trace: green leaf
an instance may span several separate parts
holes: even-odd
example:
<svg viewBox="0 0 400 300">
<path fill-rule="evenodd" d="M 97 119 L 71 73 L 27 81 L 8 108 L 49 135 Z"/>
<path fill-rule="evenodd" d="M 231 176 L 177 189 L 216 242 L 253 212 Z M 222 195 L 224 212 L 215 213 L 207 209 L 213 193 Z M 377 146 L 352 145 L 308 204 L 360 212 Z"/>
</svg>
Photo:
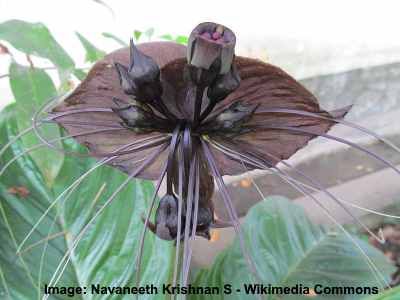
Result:
<svg viewBox="0 0 400 300">
<path fill-rule="evenodd" d="M 87 234 L 76 250 L 73 259 L 73 264 L 79 271 L 80 285 L 85 286 L 98 282 L 107 286 L 135 286 L 135 272 L 134 268 L 136 256 L 139 246 L 140 236 L 143 226 L 140 216 L 145 213 L 154 190 L 153 184 L 149 181 L 133 180 L 127 187 L 122 190 L 103 214 L 97 218 L 95 225 Z M 66 202 L 63 208 L 63 221 L 70 230 L 71 236 L 76 236 L 97 210 L 111 195 L 126 178 L 126 175 L 110 167 L 102 167 L 93 172 L 74 194 L 74 200 Z M 152 283 L 157 286 L 169 281 L 172 265 L 173 246 L 169 243 L 161 240 L 151 233 L 146 236 L 143 261 L 141 285 Z M 56 191 L 61 192 L 79 175 L 94 165 L 94 161 L 86 159 L 78 161 L 73 157 L 66 157 L 64 165 L 56 182 Z M 156 296 L 148 295 L 148 299 L 162 299 L 163 295 Z M 107 296 L 94 298 L 97 299 L 108 299 Z M 123 299 L 131 299 L 127 294 Z M 104 191 L 96 198 L 102 188 Z"/>
<path fill-rule="evenodd" d="M 188 41 L 188 37 L 186 36 L 180 35 L 176 37 L 175 41 L 178 43 L 185 45 L 187 45 Z"/>
<path fill-rule="evenodd" d="M 345 235 L 326 231 L 322 228 L 310 222 L 301 208 L 280 197 L 271 197 L 253 207 L 247 215 L 243 228 L 245 243 L 256 267 L 259 275 L 264 284 L 270 284 L 274 286 L 293 286 L 300 284 L 313 288 L 317 283 L 326 286 L 380 286 L 360 252 Z M 221 286 L 225 283 L 231 283 L 234 289 L 240 288 L 242 292 L 229 295 L 229 299 L 253 299 L 255 295 L 246 295 L 242 284 L 255 282 L 243 258 L 238 240 L 236 239 L 233 246 L 218 256 L 212 268 L 199 271 L 193 284 L 201 286 Z M 362 248 L 377 266 L 387 280 L 394 268 L 382 253 L 366 243 L 354 237 Z M 312 299 L 360 299 L 363 295 L 334 296 L 331 298 L 324 296 L 313 297 Z M 292 299 L 310 299 L 299 295 Z M 272 296 L 267 296 L 263 299 L 277 299 Z M 223 299 L 223 295 L 220 296 L 213 299 Z"/>
<path fill-rule="evenodd" d="M 8 168 L 1 178 L 0 183 L 0 230 L 1 234 L 0 253 L 0 294 L 2 299 L 38 299 L 38 287 L 49 281 L 54 270 L 67 248 L 63 236 L 63 229 L 58 222 L 54 223 L 55 210 L 51 211 L 48 217 L 44 218 L 43 223 L 36 229 L 26 245 L 20 255 L 16 255 L 17 248 L 36 221 L 50 204 L 53 197 L 51 190 L 46 186 L 45 181 L 33 160 L 28 156 L 22 156 Z M 15 117 L 16 113 L 15 104 L 13 104 L 0 113 L 0 144 L 3 145 L 19 132 Z M 25 146 L 17 141 L 0 159 L 1 166 L 23 151 Z M 68 266 L 59 285 L 74 286 L 78 284 L 75 271 Z M 16 188 L 22 188 L 26 190 L 26 196 L 18 196 L 11 191 Z M 47 235 L 54 237 L 45 242 Z M 58 297 L 65 300 L 69 297 Z"/>
<path fill-rule="evenodd" d="M 115 41 L 120 44 L 120 45 L 124 47 L 128 46 L 128 44 L 121 39 L 116 36 L 112 34 L 107 32 L 103 32 L 102 35 L 107 38 L 109 38 Z"/>
<path fill-rule="evenodd" d="M 16 102 L 16 116 L 18 127 L 20 131 L 32 126 L 32 117 L 42 104 L 57 96 L 57 91 L 49 75 L 43 70 L 35 68 L 27 67 L 20 65 L 13 61 L 9 67 L 9 74 L 10 86 Z M 44 147 L 30 153 L 36 163 L 44 176 L 48 184 L 50 185 L 60 169 L 63 161 L 63 155 L 53 150 Z M 40 129 L 43 135 L 51 139 L 55 139 L 60 137 L 59 131 L 58 127 L 43 125 Z M 41 143 L 35 134 L 31 133 L 22 138 L 25 147 L 29 148 Z M 54 143 L 54 145 L 59 146 L 59 143 Z"/>
<path fill-rule="evenodd" d="M 38 274 L 44 243 L 34 244 L 46 238 L 54 220 L 56 220 L 51 232 L 58 237 L 49 240 L 50 244 L 46 252 L 41 283 L 48 283 L 65 251 L 73 246 L 74 239 L 120 184 L 126 180 L 127 176 L 119 171 L 109 167 L 100 167 L 87 177 L 71 195 L 56 203 L 49 217 L 37 227 L 32 238 L 28 240 L 24 248 L 31 249 L 23 253 L 26 269 L 21 262 L 15 265 L 19 258 L 15 255 L 15 249 L 51 202 L 76 179 L 96 164 L 92 159 L 67 156 L 54 186 L 50 189 L 45 186 L 44 181 L 34 163 L 28 156 L 24 156 L 5 173 L 0 185 L 0 196 L 4 214 L 0 216 L 0 227 L 2 231 L 2 243 L 0 243 L 0 294 L 9 292 L 12 299 L 37 299 Z M 60 286 L 86 286 L 90 288 L 91 284 L 99 284 L 105 286 L 135 286 L 135 272 L 134 267 L 143 225 L 140 217 L 145 211 L 154 189 L 153 185 L 150 181 L 132 180 L 117 196 L 113 201 L 91 225 L 73 253 L 69 266 L 61 279 Z M 141 285 L 151 283 L 157 286 L 170 281 L 172 268 L 173 245 L 148 234 L 146 238 L 142 266 Z M 6 143 L 9 137 L 16 134 L 16 123 L 9 116 L 7 122 L 3 118 L 0 124 L 0 135 L 1 143 Z M 29 197 L 22 199 L 11 195 L 7 190 L 13 186 L 25 186 L 30 192 Z M 23 144 L 15 143 L 0 163 L 7 161 L 23 150 Z M 74 299 L 110 299 L 110 295 L 88 295 L 75 296 Z M 83 151 L 75 142 L 69 141 L 63 144 L 66 150 Z M 139 299 L 164 299 L 164 295 L 145 295 Z M 132 299 L 132 295 L 116 295 L 111 299 Z M 4 129 L 12 125 L 12 134 Z M 16 244 L 12 241 L 15 236 Z"/>
<path fill-rule="evenodd" d="M 142 34 L 142 32 L 138 30 L 134 30 L 134 38 L 136 42 L 139 41 L 140 38 Z"/>
<path fill-rule="evenodd" d="M 19 20 L 10 20 L 0 24 L 0 40 L 4 40 L 8 42 L 17 49 L 27 54 L 37 56 L 48 59 L 60 70 L 64 73 L 70 73 L 74 68 L 74 63 L 72 59 L 54 38 L 46 26 L 41 23 L 31 23 Z"/>
<path fill-rule="evenodd" d="M 76 34 L 81 42 L 86 51 L 86 55 L 85 60 L 88 62 L 95 62 L 101 59 L 105 56 L 106 53 L 103 51 L 97 48 L 83 36 L 78 32 L 76 32 Z"/>
<path fill-rule="evenodd" d="M 187 45 L 188 41 L 188 37 L 187 36 L 179 35 L 175 37 L 174 37 L 170 34 L 167 34 L 160 36 L 160 38 L 166 40 L 170 41 L 174 41 L 181 44 L 186 45 Z"/>
<path fill-rule="evenodd" d="M 174 40 L 173 36 L 170 34 L 167 34 L 160 36 L 160 38 L 165 40 L 172 41 Z"/>
<path fill-rule="evenodd" d="M 75 69 L 73 73 L 77 79 L 79 79 L 81 82 L 87 75 L 87 73 L 81 69 Z"/>
</svg>

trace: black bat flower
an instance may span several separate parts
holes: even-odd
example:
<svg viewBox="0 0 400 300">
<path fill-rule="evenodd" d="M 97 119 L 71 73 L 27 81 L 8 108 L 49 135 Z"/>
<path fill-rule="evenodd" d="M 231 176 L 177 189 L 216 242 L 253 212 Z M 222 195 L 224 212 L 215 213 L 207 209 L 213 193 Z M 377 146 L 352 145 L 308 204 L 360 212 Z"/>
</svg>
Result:
<svg viewBox="0 0 400 300">
<path fill-rule="evenodd" d="M 119 169 L 133 177 L 158 180 L 156 191 L 166 176 L 167 190 L 156 210 L 154 223 L 149 219 L 154 203 L 153 198 L 150 209 L 143 217 L 145 225 L 160 238 L 175 241 L 178 249 L 182 240 L 184 244 L 183 275 L 186 283 L 191 254 L 187 241 L 197 235 L 208 238 L 211 227 L 232 226 L 236 229 L 249 266 L 254 269 L 243 244 L 237 215 L 227 192 L 222 176 L 240 174 L 252 169 L 273 169 L 282 174 L 281 170 L 276 167 L 277 163 L 289 158 L 298 150 L 306 146 L 311 139 L 321 136 L 345 143 L 373 155 L 365 149 L 346 140 L 328 135 L 327 131 L 337 122 L 357 126 L 342 120 L 350 107 L 328 112 L 321 109 L 316 98 L 298 82 L 278 67 L 255 59 L 235 56 L 234 50 L 236 39 L 234 33 L 225 26 L 212 23 L 201 23 L 192 31 L 187 47 L 172 42 L 154 42 L 134 45 L 132 40 L 129 48 L 117 50 L 95 64 L 87 77 L 65 101 L 53 109 L 50 118 L 66 129 L 70 134 L 87 147 L 91 156 L 105 158 L 104 162 Z M 214 181 L 217 183 L 231 220 L 223 221 L 215 217 L 212 200 Z M 302 174 L 309 184 L 321 189 L 318 182 Z M 381 161 L 392 166 L 382 158 L 376 157 Z"/>
</svg>

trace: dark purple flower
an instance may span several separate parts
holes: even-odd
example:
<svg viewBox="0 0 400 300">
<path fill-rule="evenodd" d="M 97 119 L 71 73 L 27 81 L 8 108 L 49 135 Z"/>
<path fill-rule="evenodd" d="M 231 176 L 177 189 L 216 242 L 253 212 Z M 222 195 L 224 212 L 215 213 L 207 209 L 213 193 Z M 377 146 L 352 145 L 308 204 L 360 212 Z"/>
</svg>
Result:
<svg viewBox="0 0 400 300">
<path fill-rule="evenodd" d="M 52 119 L 62 126 L 81 143 L 85 145 L 93 157 L 109 157 L 108 164 L 119 169 L 133 177 L 158 180 L 157 188 L 166 175 L 167 191 L 160 201 L 154 223 L 149 220 L 150 212 L 143 218 L 147 227 L 162 239 L 188 242 L 188 238 L 197 235 L 209 238 L 209 228 L 231 225 L 240 233 L 238 218 L 225 187 L 222 176 L 240 174 L 252 169 L 276 169 L 277 163 L 287 159 L 318 135 L 348 143 L 325 134 L 332 126 L 341 121 L 351 107 L 328 112 L 321 109 L 316 98 L 298 82 L 278 67 L 253 59 L 233 55 L 236 39 L 232 31 L 224 26 L 212 23 L 202 23 L 196 27 L 190 35 L 188 47 L 170 42 L 150 42 L 118 50 L 96 63 L 86 78 L 70 96 L 52 111 Z M 215 218 L 212 197 L 215 180 L 231 218 L 228 223 Z M 92 129 L 99 133 L 81 134 Z M 184 256 L 188 260 L 189 254 L 185 252 Z"/>
<path fill-rule="evenodd" d="M 160 152 L 136 177 L 151 179 L 158 179 L 165 163 L 167 180 L 169 188 L 158 209 L 155 224 L 150 225 L 151 230 L 161 237 L 176 239 L 177 235 L 176 227 L 178 222 L 176 201 L 179 197 L 179 184 L 183 193 L 182 224 L 193 224 L 193 216 L 187 220 L 188 197 L 194 203 L 197 194 L 198 200 L 198 234 L 207 236 L 209 229 L 215 222 L 211 198 L 214 187 L 215 170 L 220 176 L 244 173 L 243 163 L 250 169 L 275 166 L 280 160 L 288 158 L 307 144 L 309 140 L 326 132 L 334 123 L 333 118 L 342 118 L 348 109 L 328 113 L 321 110 L 315 97 L 294 79 L 279 68 L 257 60 L 243 57 L 234 57 L 235 36 L 232 31 L 222 25 L 211 23 L 202 23 L 196 27 L 190 35 L 188 48 L 171 42 L 159 42 L 147 43 L 119 50 L 108 55 L 94 66 L 85 80 L 53 113 L 65 113 L 54 119 L 73 135 L 89 129 L 116 127 L 121 130 L 81 136 L 77 140 L 86 145 L 94 157 L 117 152 L 116 157 L 109 164 L 129 174 L 137 168 L 135 161 L 145 158 L 156 149 Z M 116 151 L 120 147 L 134 143 L 147 137 L 147 143 L 130 150 Z M 315 114 L 324 118 L 279 112 L 279 109 L 298 110 Z M 202 81 L 187 75 L 187 68 L 191 68 L 192 72 L 202 72 Z M 195 194 L 195 172 L 199 172 L 201 193 Z M 293 127 L 305 130 L 305 135 L 287 129 Z M 166 145 L 170 145 L 164 151 L 160 150 Z M 169 228 L 169 234 L 165 234 L 165 228 Z M 157 226 L 164 226 L 160 232 Z M 161 207 L 169 210 L 169 215 Z"/>
</svg>

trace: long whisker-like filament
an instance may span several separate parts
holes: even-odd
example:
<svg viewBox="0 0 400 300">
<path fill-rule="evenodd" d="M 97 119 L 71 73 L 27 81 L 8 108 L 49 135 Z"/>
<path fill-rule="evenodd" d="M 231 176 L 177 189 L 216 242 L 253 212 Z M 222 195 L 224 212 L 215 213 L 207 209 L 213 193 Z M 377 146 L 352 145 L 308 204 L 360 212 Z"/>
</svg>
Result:
<svg viewBox="0 0 400 300">
<path fill-rule="evenodd" d="M 263 200 L 266 198 L 264 194 L 260 188 L 256 183 L 255 180 L 251 177 L 253 176 L 248 176 L 248 178 L 255 188 L 261 197 L 262 201 Z M 246 166 L 242 158 L 238 157 L 240 159 L 242 166 L 245 171 L 246 172 L 250 171 L 249 170 Z"/>
<path fill-rule="evenodd" d="M 59 211 L 57 211 L 55 216 L 49 228 L 48 234 L 46 239 L 45 242 L 41 256 L 39 266 L 39 274 L 37 282 L 38 282 L 38 298 L 36 299 L 40 299 L 42 291 L 41 287 L 42 283 L 42 275 L 44 264 L 45 257 L 46 255 L 49 242 L 49 237 L 56 223 L 56 221 L 58 217 Z M 65 232 L 61 232 L 64 234 L 65 234 Z"/>
<path fill-rule="evenodd" d="M 152 163 L 157 156 L 166 149 L 167 145 L 168 144 L 164 144 L 162 148 L 153 152 L 141 165 L 141 166 L 134 170 L 124 181 L 113 193 L 89 221 L 83 228 L 78 235 L 73 241 L 71 248 L 69 248 L 59 264 L 56 269 L 49 283 L 49 287 L 50 286 L 56 285 L 61 277 L 68 263 L 71 258 L 71 254 L 77 246 L 80 240 L 86 232 L 95 219 L 101 214 L 106 207 L 108 207 L 113 200 L 118 194 L 130 181 L 134 177 L 141 172 Z M 49 295 L 45 295 L 42 300 L 47 300 Z M 60 272 L 58 271 L 62 268 Z"/>
<path fill-rule="evenodd" d="M 393 170 L 400 175 L 400 170 L 394 165 L 390 162 L 388 161 L 384 158 L 378 155 L 374 152 L 354 143 L 339 137 L 327 134 L 314 132 L 311 130 L 296 127 L 286 126 L 264 126 L 260 125 L 262 128 L 273 129 L 285 130 L 298 132 L 319 136 L 342 143 L 357 149 L 363 152 L 381 162 Z M 259 125 L 255 126 L 259 128 Z"/>
<path fill-rule="evenodd" d="M 39 108 L 34 114 L 32 118 L 32 124 L 33 130 L 35 134 L 41 142 L 45 144 L 51 148 L 64 154 L 68 154 L 80 156 L 89 156 L 89 155 L 78 154 L 73 152 L 69 152 L 57 147 L 49 142 L 39 131 L 38 127 L 39 124 L 43 123 L 43 120 L 39 120 L 39 116 L 43 113 L 47 113 L 48 115 L 50 107 L 58 101 L 61 97 L 54 97 L 54 99 L 50 99 L 50 100 L 39 107 Z M 57 114 L 56 116 L 51 116 L 46 118 L 47 121 L 51 121 L 53 118 L 57 118 Z M 115 127 L 115 129 L 119 129 L 121 127 Z M 98 108 L 92 108 L 95 109 L 100 109 Z M 95 156 L 96 155 L 92 155 L 90 156 Z M 101 123 L 100 126 L 102 125 Z M 104 128 L 104 123 L 103 126 Z"/>
<path fill-rule="evenodd" d="M 347 205 L 364 211 L 378 215 L 385 217 L 400 219 L 400 215 L 394 215 L 380 212 L 376 210 L 370 209 L 366 207 L 361 206 L 346 200 L 337 197 L 339 201 Z M 315 192 L 321 192 L 321 190 L 314 186 L 309 184 L 307 184 L 299 180 L 289 177 L 291 176 L 281 175 L 284 177 L 288 180 L 292 182 L 296 183 Z"/>
<path fill-rule="evenodd" d="M 65 149 L 57 147 L 57 146 L 52 144 L 52 143 L 39 133 L 38 128 L 36 128 L 36 122 L 33 122 L 34 131 L 39 140 L 44 144 L 53 149 L 63 154 L 67 154 L 76 156 L 81 157 L 106 157 L 112 155 L 109 153 L 92 152 L 89 154 L 78 153 L 71 151 L 66 151 Z M 153 136 L 142 139 L 142 141 L 148 140 L 152 140 L 152 143 L 160 143 L 160 144 L 168 139 L 168 134 L 161 134 Z M 126 130 L 126 128 L 119 126 L 108 126 L 104 124 L 100 124 L 95 126 L 97 127 L 100 126 L 104 128 L 98 129 L 97 130 L 111 131 L 114 130 Z M 130 151 L 136 150 L 143 150 L 142 146 L 143 147 L 147 147 L 143 145 L 137 149 L 132 149 L 129 151 L 124 153 L 117 153 L 120 155 L 133 153 Z M 71 125 L 79 125 L 79 122 L 71 122 Z M 89 125 L 94 125 L 90 122 L 86 123 L 83 123 Z M 65 121 L 64 124 L 68 124 Z"/>
<path fill-rule="evenodd" d="M 72 121 L 63 121 L 62 123 L 63 125 L 80 126 L 96 127 L 111 128 L 119 128 L 127 130 L 126 129 L 126 128 L 121 125 L 121 124 L 113 122 L 112 123 L 108 123 L 103 121 L 99 122 L 92 121 L 88 122 L 78 121 L 73 120 L 75 121 L 70 120 Z M 52 120 L 43 120 L 42 123 L 57 124 L 59 124 L 58 123 Z"/>
<path fill-rule="evenodd" d="M 0 216 L 1 216 L 3 220 L 10 237 L 15 248 L 17 248 L 17 242 L 16 237 L 12 229 L 7 217 L 6 212 L 2 204 L 2 201 L 0 201 Z M 36 284 L 32 276 L 30 269 L 22 256 L 18 256 L 18 260 L 19 260 L 29 280 L 34 288 L 37 288 Z"/>
<path fill-rule="evenodd" d="M 337 197 L 330 192 L 318 181 L 310 177 L 303 172 L 292 166 L 288 163 L 282 160 L 280 162 L 304 178 L 314 186 L 316 186 L 337 204 L 356 222 L 367 232 L 380 243 L 382 244 L 386 241 L 383 238 L 378 236 L 372 231 L 356 216 L 344 205 L 342 203 Z M 256 158 L 253 154 L 251 158 L 248 155 L 242 154 L 230 149 L 229 148 L 214 141 L 218 145 L 225 148 L 234 153 L 239 154 L 239 157 L 244 157 L 256 164 L 258 164 L 258 167 L 269 168 L 273 167 L 267 162 L 262 159 Z M 274 159 L 279 160 L 279 158 L 268 152 L 264 151 L 265 153 Z"/>
<path fill-rule="evenodd" d="M 66 233 L 65 231 L 61 231 L 54 234 L 51 234 L 40 240 L 30 245 L 24 249 L 17 253 L 21 255 L 30 251 L 34 248 L 49 241 L 50 240 L 54 239 L 65 234 Z"/>
<path fill-rule="evenodd" d="M 9 288 L 5 279 L 4 273 L 0 265 L 0 282 L 1 282 L 5 292 L 4 294 L 6 295 L 8 300 L 12 300 Z M 0 78 L 1 80 L 1 76 Z"/>
<path fill-rule="evenodd" d="M 224 155 L 225 154 L 232 157 L 232 153 L 238 155 L 234 158 L 239 159 L 243 164 L 245 160 L 249 164 L 255 164 L 262 168 L 266 168 L 273 171 L 274 173 L 278 173 L 282 179 L 286 181 L 295 188 L 299 191 L 306 196 L 311 197 L 316 203 L 328 216 L 346 235 L 358 249 L 362 254 L 373 271 L 375 277 L 378 273 L 383 281 L 387 287 L 388 284 L 382 274 L 376 266 L 371 259 L 365 252 L 362 248 L 348 232 L 341 224 L 336 221 L 336 220 L 320 201 L 317 199 L 300 185 L 287 179 L 290 176 L 285 172 L 281 170 L 276 167 L 269 166 L 264 163 L 257 162 L 257 158 L 253 158 L 233 150 L 227 147 L 225 147 Z M 217 148 L 217 149 L 221 151 L 221 148 Z M 226 152 L 227 149 L 230 152 Z M 280 175 L 283 174 L 284 176 Z"/>
<path fill-rule="evenodd" d="M 140 273 L 142 256 L 144 247 L 145 237 L 150 218 L 161 184 L 164 178 L 167 171 L 167 163 L 165 163 L 163 168 L 157 181 L 156 187 L 151 200 L 150 203 L 146 216 L 144 220 L 144 226 L 140 236 L 139 249 L 135 260 L 136 280 L 136 286 L 139 286 L 140 282 Z M 136 295 L 136 299 L 138 299 L 138 295 Z"/>
<path fill-rule="evenodd" d="M 2 176 L 9 166 L 14 162 L 26 154 L 46 146 L 45 144 L 37 144 L 23 151 L 17 155 L 15 156 L 4 165 L 0 170 L 0 176 Z M 49 141 L 49 143 L 53 143 L 61 141 L 67 139 L 91 134 L 95 134 L 109 131 L 113 131 L 116 129 L 100 129 L 102 130 L 96 129 L 98 130 L 93 130 L 77 134 L 65 136 L 53 139 Z"/>
<path fill-rule="evenodd" d="M 400 215 L 395 215 L 384 213 L 374 210 L 355 204 L 351 202 L 337 197 L 338 201 L 339 201 L 349 206 L 368 212 L 381 216 L 393 218 L 400 219 Z M 322 192 L 317 187 L 311 184 L 304 183 L 304 182 L 285 175 L 281 175 L 289 180 L 316 192 Z M 227 155 L 230 154 L 226 152 L 227 148 L 219 143 L 215 141 L 209 140 L 210 144 L 217 149 Z M 246 160 L 246 164 L 251 165 L 256 168 L 263 168 L 261 164 L 252 162 Z M 240 161 L 240 155 L 244 155 L 237 152 L 238 156 L 231 156 L 231 158 Z M 270 168 L 265 170 L 274 173 Z M 262 192 L 260 193 L 260 189 L 255 186 L 260 194 L 262 195 Z M 235 150 L 227 149 L 230 151 L 234 151 Z M 255 180 L 251 179 L 253 182 Z M 241 159 L 243 160 L 243 156 Z"/>
<path fill-rule="evenodd" d="M 207 162 L 209 165 L 212 173 L 217 183 L 219 188 L 226 207 L 236 233 L 238 237 L 240 246 L 241 248 L 247 264 L 250 270 L 254 275 L 256 279 L 260 282 L 262 282 L 259 277 L 257 273 L 256 269 L 245 246 L 244 238 L 243 233 L 240 226 L 239 219 L 231 201 L 230 197 L 222 178 L 216 166 L 216 164 L 211 152 L 205 141 L 201 137 L 201 142 Z"/>
<path fill-rule="evenodd" d="M 159 139 L 158 136 L 154 137 L 148 137 L 143 139 L 139 141 L 135 141 L 129 144 L 132 148 L 128 150 L 123 150 L 115 152 L 92 152 L 89 154 L 82 155 L 79 153 L 65 151 L 62 153 L 71 154 L 76 156 L 91 157 L 95 157 L 100 158 L 113 156 L 118 155 L 120 156 L 125 155 L 132 154 L 139 151 L 146 150 L 146 149 L 161 145 L 170 139 L 170 136 L 160 135 Z"/>
<path fill-rule="evenodd" d="M 381 244 L 385 243 L 385 242 L 384 238 L 378 236 L 372 231 L 356 216 L 344 205 L 342 203 L 337 197 L 330 192 L 318 181 L 312 178 L 303 172 L 294 167 L 288 163 L 284 161 L 281 161 L 281 163 L 295 172 L 306 179 L 309 182 L 313 185 L 316 186 L 323 192 L 332 199 L 333 199 L 336 204 L 337 204 L 354 220 L 370 235 L 377 240 Z"/>
<path fill-rule="evenodd" d="M 334 217 L 326 207 L 313 195 L 306 190 L 295 180 L 285 172 L 275 167 L 269 168 L 273 173 L 277 175 L 291 186 L 297 191 L 309 198 L 311 198 L 323 211 L 334 223 L 337 226 L 345 233 L 348 238 L 350 238 L 353 243 L 362 253 L 375 277 L 377 280 L 377 282 L 382 281 L 384 282 L 384 287 L 389 285 L 388 284 L 383 275 L 365 252 L 343 226 L 339 223 L 338 223 Z M 260 189 L 251 176 L 249 176 L 252 183 L 256 188 L 260 194 L 263 200 L 265 197 Z M 249 171 L 245 165 L 242 159 L 240 157 L 244 170 Z M 320 191 L 318 188 L 314 190 Z M 381 277 L 380 279 L 378 275 Z"/>
<path fill-rule="evenodd" d="M 42 221 L 50 211 L 64 195 L 71 191 L 71 192 L 77 188 L 81 181 L 94 171 L 99 167 L 107 163 L 107 160 L 111 160 L 113 158 L 109 158 L 98 163 L 82 175 L 69 186 L 52 202 L 46 210 L 32 227 L 31 229 L 22 241 L 18 247 L 16 253 L 18 256 L 21 252 L 22 247 L 24 246 L 26 242 L 40 224 Z"/>
<path fill-rule="evenodd" d="M 189 174 L 187 203 L 185 228 L 184 233 L 183 259 L 182 263 L 181 282 L 184 287 L 185 283 L 185 268 L 188 260 L 188 256 L 190 251 L 189 248 L 189 237 L 190 233 L 189 231 L 191 223 L 192 217 L 193 200 L 194 196 L 193 193 L 195 186 L 195 176 L 196 172 L 195 168 L 197 161 L 196 155 L 194 155 L 192 160 L 190 164 L 190 169 Z"/>
<path fill-rule="evenodd" d="M 323 204 L 323 203 L 299 185 L 285 178 L 289 175 L 276 167 L 271 168 L 276 170 L 276 174 L 280 177 L 286 182 L 298 191 L 307 197 L 311 198 L 323 211 L 340 230 L 350 239 L 354 246 L 356 246 L 363 256 L 377 281 L 383 283 L 382 287 L 390 287 L 389 283 L 386 280 L 384 276 L 372 260 L 364 250 L 348 231 L 341 225 L 331 213 Z M 285 177 L 281 176 L 281 174 L 285 174 Z"/>
<path fill-rule="evenodd" d="M 174 131 L 172 135 L 171 141 L 169 146 L 169 150 L 168 159 L 160 176 L 158 180 L 155 192 L 145 219 L 144 226 L 143 230 L 141 235 L 140 246 L 136 260 L 136 264 L 135 268 L 136 272 L 136 286 L 139 286 L 140 280 L 140 273 L 141 261 L 143 250 L 144 244 L 144 240 L 148 225 L 152 210 L 153 209 L 156 197 L 162 181 L 167 171 L 171 172 L 172 166 L 174 159 L 174 154 L 176 151 L 177 145 L 179 142 L 179 126 L 177 126 Z M 170 187 L 167 187 L 168 192 L 171 192 Z M 170 184 L 168 181 L 167 184 L 169 186 Z M 135 297 L 138 298 L 138 295 Z"/>
<path fill-rule="evenodd" d="M 0 150 L 0 158 L 4 153 L 12 144 L 25 135 L 33 130 L 33 126 L 32 126 L 30 127 L 29 127 L 20 132 L 14 137 L 7 142 Z"/>
<path fill-rule="evenodd" d="M 182 224 L 183 198 L 183 185 L 184 185 L 183 181 L 185 177 L 186 170 L 185 172 L 185 167 L 182 163 L 178 163 L 178 177 L 179 175 L 178 182 L 178 215 L 177 230 L 177 234 L 175 254 L 175 259 L 173 276 L 172 285 L 175 286 L 177 281 L 178 271 L 180 262 L 180 258 L 179 256 L 181 245 L 180 245 L 182 233 Z M 183 143 L 180 143 L 179 152 L 179 158 L 183 160 L 184 154 Z"/>
<path fill-rule="evenodd" d="M 49 239 L 51 233 L 57 220 L 61 210 L 57 210 L 55 216 L 49 229 L 47 237 L 45 241 L 45 245 L 44 245 L 40 260 L 39 268 L 38 285 L 40 287 L 42 283 L 42 273 L 44 265 L 44 262 L 47 251 Z M 103 184 L 95 196 L 92 202 L 91 208 L 93 208 L 94 204 L 98 199 L 103 192 L 106 185 L 104 184 Z M 38 288 L 38 300 L 39 298 L 40 300 L 41 296 L 42 289 Z M 73 192 L 74 191 L 69 191 L 71 192 L 67 195 L 67 199 Z M 61 233 L 66 234 L 65 230 Z M 53 235 L 53 239 L 54 237 L 56 235 Z"/>
<path fill-rule="evenodd" d="M 197 158 L 196 165 L 196 176 L 195 174 L 196 180 L 195 184 L 194 201 L 194 212 L 192 228 L 192 236 L 190 237 L 189 252 L 187 256 L 187 261 L 185 267 L 184 265 L 183 274 L 183 286 L 187 285 L 190 266 L 192 255 L 192 249 L 193 243 L 196 237 L 196 231 L 198 215 L 199 201 L 199 197 L 200 177 L 200 173 L 199 175 L 200 169 L 199 161 Z"/>
<path fill-rule="evenodd" d="M 108 112 L 113 113 L 112 109 L 108 108 L 102 108 L 90 107 L 92 108 L 75 109 L 64 112 L 49 112 L 49 117 L 47 117 L 51 120 L 54 120 L 58 118 L 76 114 L 91 112 Z"/>
<path fill-rule="evenodd" d="M 84 179 L 99 167 L 102 166 L 118 157 L 116 154 L 115 156 L 102 160 L 97 163 L 91 168 L 83 174 L 77 179 L 60 194 L 50 205 L 35 224 L 28 233 L 20 244 L 17 249 L 17 254 L 19 253 L 26 242 L 42 221 L 49 212 L 56 204 L 59 200 L 63 198 L 68 192 L 72 193 L 79 185 Z M 133 144 L 127 144 L 129 145 L 124 145 L 120 147 L 113 152 L 116 152 L 129 148 Z M 134 163 L 142 162 L 144 159 L 140 159 Z"/>
<path fill-rule="evenodd" d="M 351 128 L 356 129 L 367 134 L 368 135 L 372 136 L 383 143 L 387 145 L 396 151 L 400 153 L 400 148 L 390 141 L 381 135 L 367 128 L 350 121 L 346 120 L 342 118 L 338 118 L 330 117 L 311 112 L 299 110 L 291 109 L 275 108 L 277 109 L 267 109 L 257 110 L 255 114 L 262 113 L 276 113 L 293 114 L 297 115 L 308 116 L 316 118 L 330 121 L 344 125 Z"/>
</svg>

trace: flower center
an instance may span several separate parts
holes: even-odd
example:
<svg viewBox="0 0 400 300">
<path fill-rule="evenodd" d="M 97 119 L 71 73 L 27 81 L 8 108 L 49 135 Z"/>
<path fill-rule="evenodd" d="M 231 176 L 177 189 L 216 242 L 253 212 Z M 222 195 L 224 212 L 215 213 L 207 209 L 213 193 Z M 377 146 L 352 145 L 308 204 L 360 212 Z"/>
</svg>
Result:
<svg viewBox="0 0 400 300">
<path fill-rule="evenodd" d="M 119 77 L 121 86 L 125 94 L 130 95 L 132 100 L 129 104 L 119 99 L 113 99 L 117 106 L 112 109 L 121 119 L 123 126 L 138 133 L 151 131 L 172 132 L 178 125 L 182 128 L 189 126 L 191 135 L 195 135 L 211 133 L 218 134 L 240 134 L 244 132 L 242 126 L 251 116 L 257 107 L 253 105 L 247 105 L 236 101 L 232 104 L 223 106 L 219 104 L 240 86 L 240 76 L 233 62 L 235 39 L 234 34 L 224 26 L 212 23 L 202 23 L 193 31 L 189 40 L 187 63 L 183 70 L 186 89 L 185 107 L 193 105 L 192 114 L 187 120 L 180 120 L 170 109 L 163 98 L 163 87 L 160 77 L 160 69 L 156 62 L 150 57 L 141 52 L 131 41 L 130 50 L 130 61 L 129 66 L 124 66 L 118 63 L 115 64 Z"/>
</svg>

